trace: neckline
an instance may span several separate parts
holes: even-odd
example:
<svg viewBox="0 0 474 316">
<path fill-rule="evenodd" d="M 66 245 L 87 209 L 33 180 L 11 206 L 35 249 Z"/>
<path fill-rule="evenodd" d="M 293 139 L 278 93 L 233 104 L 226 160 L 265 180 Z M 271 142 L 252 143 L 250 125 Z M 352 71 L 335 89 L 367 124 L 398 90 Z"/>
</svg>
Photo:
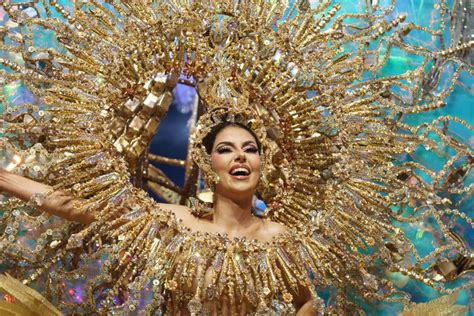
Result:
<svg viewBox="0 0 474 316">
<path fill-rule="evenodd" d="M 157 205 L 157 206 L 161 211 L 166 213 L 172 220 L 174 225 L 180 233 L 192 236 L 198 238 L 204 238 L 208 237 L 225 243 L 225 245 L 231 244 L 232 245 L 239 244 L 257 247 L 260 248 L 267 248 L 271 246 L 275 246 L 282 242 L 285 238 L 290 236 L 294 233 L 291 228 L 284 225 L 285 231 L 276 235 L 271 237 L 270 241 L 261 241 L 255 238 L 248 238 L 244 236 L 240 237 L 236 237 L 230 238 L 228 233 L 223 233 L 209 232 L 198 230 L 194 230 L 184 224 L 182 219 L 178 218 L 174 212 L 164 209 Z M 197 218 L 195 215 L 190 212 L 193 217 Z"/>
</svg>

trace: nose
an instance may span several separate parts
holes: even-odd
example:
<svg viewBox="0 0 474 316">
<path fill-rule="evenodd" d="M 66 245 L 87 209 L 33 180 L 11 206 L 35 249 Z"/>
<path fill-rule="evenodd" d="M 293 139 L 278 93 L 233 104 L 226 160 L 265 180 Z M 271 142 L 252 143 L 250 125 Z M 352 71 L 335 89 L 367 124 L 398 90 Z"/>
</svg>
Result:
<svg viewBox="0 0 474 316">
<path fill-rule="evenodd" d="M 242 162 L 246 161 L 246 157 L 244 152 L 240 151 L 239 151 L 236 156 L 235 159 L 235 161 Z"/>
</svg>

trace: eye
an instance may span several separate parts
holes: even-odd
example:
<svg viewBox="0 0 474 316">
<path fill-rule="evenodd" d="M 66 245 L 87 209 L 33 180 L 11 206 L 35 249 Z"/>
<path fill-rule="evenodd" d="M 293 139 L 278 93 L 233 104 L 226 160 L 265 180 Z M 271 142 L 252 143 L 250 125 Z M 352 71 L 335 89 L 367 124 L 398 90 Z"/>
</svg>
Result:
<svg viewBox="0 0 474 316">
<path fill-rule="evenodd" d="M 223 147 L 219 147 L 216 151 L 220 154 L 224 153 L 228 153 L 231 152 L 231 148 L 227 146 L 221 146 Z"/>
<path fill-rule="evenodd" d="M 258 149 L 256 147 L 252 146 L 245 148 L 245 152 L 252 153 L 257 153 L 258 151 Z"/>
</svg>

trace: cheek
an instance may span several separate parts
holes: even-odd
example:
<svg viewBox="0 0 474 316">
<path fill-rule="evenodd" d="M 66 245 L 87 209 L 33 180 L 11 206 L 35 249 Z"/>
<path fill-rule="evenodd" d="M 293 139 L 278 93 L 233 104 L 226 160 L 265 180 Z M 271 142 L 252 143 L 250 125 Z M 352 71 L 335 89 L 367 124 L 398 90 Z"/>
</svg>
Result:
<svg viewBox="0 0 474 316">
<path fill-rule="evenodd" d="M 251 156 L 253 157 L 249 159 L 252 169 L 256 171 L 260 171 L 261 167 L 261 160 L 259 155 L 254 155 L 256 156 Z"/>
<path fill-rule="evenodd" d="M 217 172 L 224 169 L 227 170 L 228 161 L 227 163 L 228 158 L 226 158 L 226 155 L 211 154 L 211 169 Z"/>
</svg>

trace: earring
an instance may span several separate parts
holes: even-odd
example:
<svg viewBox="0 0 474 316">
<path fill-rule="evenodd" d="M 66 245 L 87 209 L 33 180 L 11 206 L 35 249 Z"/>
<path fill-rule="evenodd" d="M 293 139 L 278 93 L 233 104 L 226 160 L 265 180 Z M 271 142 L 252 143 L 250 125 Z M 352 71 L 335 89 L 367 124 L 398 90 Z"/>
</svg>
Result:
<svg viewBox="0 0 474 316">
<path fill-rule="evenodd" d="M 215 188 L 218 183 L 219 183 L 220 179 L 220 178 L 212 169 L 204 171 L 203 169 L 205 183 L 209 189 L 213 192 L 215 191 Z"/>
<path fill-rule="evenodd" d="M 219 175 L 218 175 L 212 170 L 211 169 L 211 174 L 209 176 L 209 182 L 208 180 L 209 187 L 212 192 L 214 192 L 218 183 L 219 183 L 220 179 Z"/>
<path fill-rule="evenodd" d="M 262 149 L 262 153 L 260 155 L 261 164 L 260 169 L 260 179 L 263 185 L 267 185 L 267 178 L 266 161 L 266 157 L 264 152 Z"/>
<path fill-rule="evenodd" d="M 211 165 L 212 165 L 210 156 L 205 152 L 205 148 L 203 146 L 200 153 L 203 161 L 205 162 L 204 163 L 201 167 L 201 172 L 202 172 L 205 183 L 210 190 L 214 192 L 215 190 L 215 185 L 220 181 L 220 177 L 212 170 Z"/>
</svg>

